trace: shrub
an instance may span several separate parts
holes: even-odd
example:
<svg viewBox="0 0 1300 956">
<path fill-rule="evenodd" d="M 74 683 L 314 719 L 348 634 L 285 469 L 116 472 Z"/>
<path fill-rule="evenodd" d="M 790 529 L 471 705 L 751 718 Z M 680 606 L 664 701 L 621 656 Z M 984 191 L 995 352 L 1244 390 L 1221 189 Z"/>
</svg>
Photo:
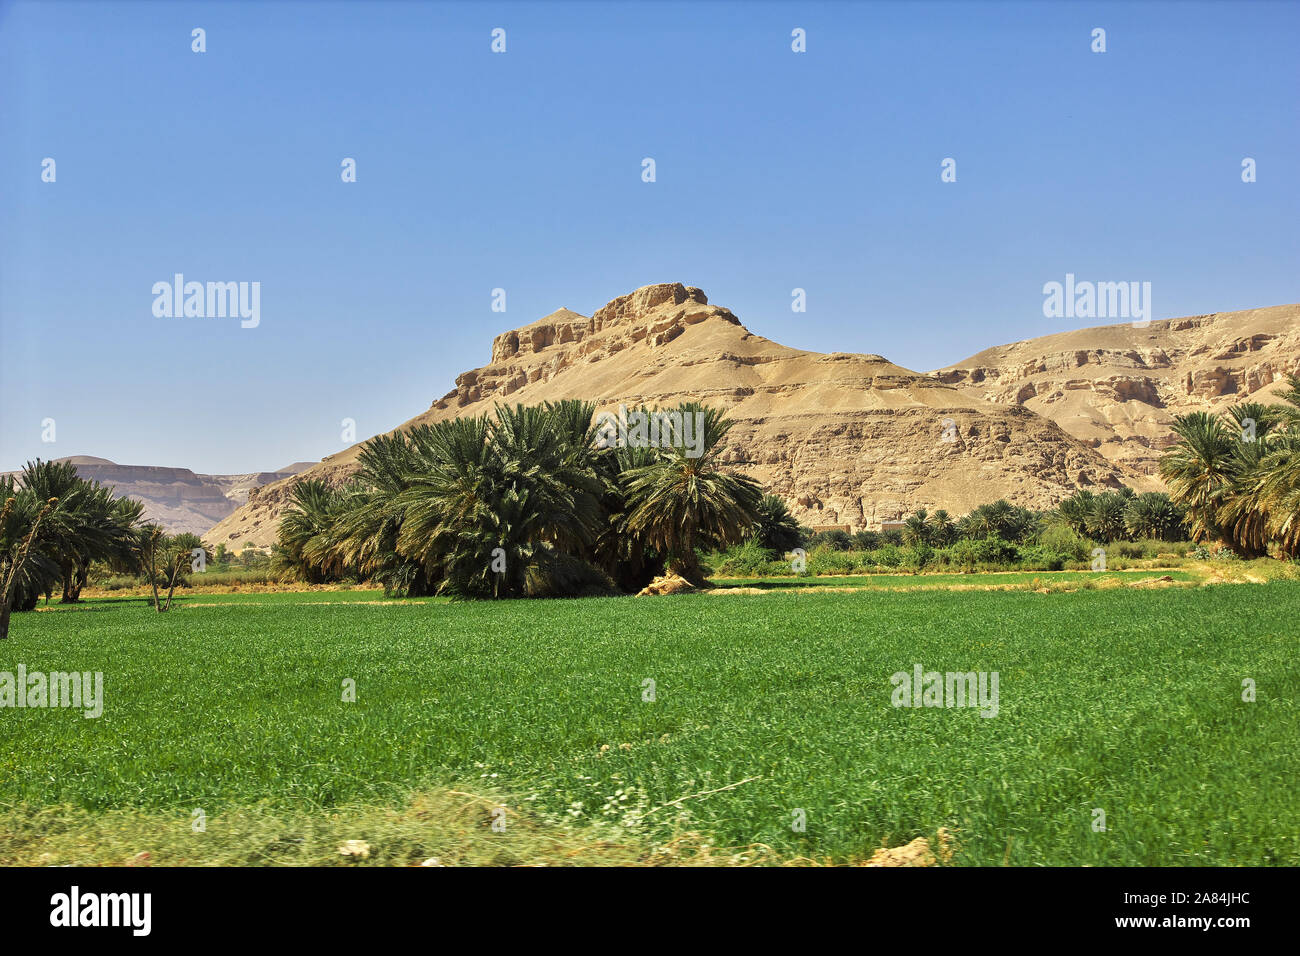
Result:
<svg viewBox="0 0 1300 956">
<path fill-rule="evenodd" d="M 1057 522 L 1048 525 L 1039 535 L 1037 543 L 1044 551 L 1057 553 L 1072 561 L 1086 561 L 1089 557 L 1090 551 L 1089 542 L 1064 522 Z"/>
<path fill-rule="evenodd" d="M 1059 571 L 1064 570 L 1067 562 L 1071 560 L 1070 556 L 1041 545 L 1020 548 L 1020 565 L 1025 570 Z"/>
<path fill-rule="evenodd" d="M 584 560 L 561 552 L 543 564 L 531 565 L 527 572 L 527 594 L 531 597 L 587 597 L 610 596 L 620 593 L 614 583 L 605 572 Z"/>
<path fill-rule="evenodd" d="M 815 575 L 822 574 L 837 575 L 852 574 L 856 569 L 854 556 L 846 551 L 836 550 L 829 547 L 821 547 L 808 556 L 808 571 Z"/>
<path fill-rule="evenodd" d="M 902 567 L 919 569 L 924 567 L 933 560 L 935 549 L 922 541 L 918 541 L 915 545 L 900 552 L 900 563 Z"/>
<path fill-rule="evenodd" d="M 871 553 L 873 564 L 890 568 L 898 567 L 902 562 L 902 551 L 898 546 L 892 543 L 886 543 Z"/>
<path fill-rule="evenodd" d="M 1016 546 L 996 536 L 977 539 L 959 539 L 948 550 L 950 564 L 966 570 L 973 570 L 983 564 L 1010 565 L 1019 559 L 1020 553 Z"/>
<path fill-rule="evenodd" d="M 773 560 L 773 554 L 765 548 L 755 539 L 751 538 L 722 552 L 709 562 L 713 573 L 722 576 L 755 576 L 767 573 Z"/>
<path fill-rule="evenodd" d="M 1204 544 L 1195 545 L 1187 554 L 1188 557 L 1198 560 L 1235 560 L 1240 557 L 1229 548 L 1217 543 L 1212 543 L 1208 545 Z"/>
</svg>

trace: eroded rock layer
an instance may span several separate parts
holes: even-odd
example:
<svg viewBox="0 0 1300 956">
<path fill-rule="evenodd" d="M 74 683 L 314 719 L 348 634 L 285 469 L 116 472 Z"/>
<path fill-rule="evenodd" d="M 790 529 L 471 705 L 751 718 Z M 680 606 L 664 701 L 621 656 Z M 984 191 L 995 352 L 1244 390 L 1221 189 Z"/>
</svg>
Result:
<svg viewBox="0 0 1300 956">
<path fill-rule="evenodd" d="M 1158 458 L 1173 440 L 1170 424 L 1176 415 L 1199 410 L 1216 412 L 1242 400 L 1269 402 L 1288 373 L 1300 372 L 1300 304 L 1157 321 L 1142 329 L 1125 324 L 1069 331 L 988 349 L 950 367 L 931 373 L 941 381 L 997 404 L 1023 406 L 1055 422 L 1074 437 L 1098 449 L 1108 460 L 1155 480 Z"/>
</svg>

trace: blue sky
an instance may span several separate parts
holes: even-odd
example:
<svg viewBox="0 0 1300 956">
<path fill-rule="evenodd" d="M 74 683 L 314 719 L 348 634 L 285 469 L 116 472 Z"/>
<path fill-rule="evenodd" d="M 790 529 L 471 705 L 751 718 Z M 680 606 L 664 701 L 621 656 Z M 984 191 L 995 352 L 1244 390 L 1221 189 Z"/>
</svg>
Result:
<svg viewBox="0 0 1300 956">
<path fill-rule="evenodd" d="M 1155 318 L 1280 304 L 1300 300 L 1300 3 L 598 3 L 8 3 L 0 11 L 0 468 L 77 453 L 220 474 L 268 469 L 340 450 L 340 420 L 355 418 L 359 439 L 395 426 L 446 393 L 460 371 L 486 363 L 492 336 L 565 306 L 585 314 L 639 285 L 673 280 L 699 286 L 757 333 L 802 349 L 875 352 L 917 371 L 947 365 L 990 345 L 1096 323 L 1043 317 L 1043 283 L 1064 278 L 1151 282 Z M 261 325 L 244 330 L 236 319 L 155 318 L 151 286 L 180 272 L 189 280 L 261 282 Z M 1258 182 L 1241 183 L 1242 157 L 1257 160 Z M 357 159 L 357 183 L 340 181 L 342 158 Z M 940 161 L 957 159 L 957 182 L 940 182 Z M 507 313 L 491 312 L 491 289 L 506 289 Z M 807 30 L 807 53 L 790 51 L 793 28 Z M 507 53 L 490 52 L 494 27 L 506 29 Z M 1093 28 L 1106 29 L 1107 53 L 1090 51 Z M 655 158 L 657 182 L 641 182 L 642 158 Z M 206 30 L 206 53 L 191 52 L 192 28 Z M 806 289 L 807 312 L 791 312 L 794 287 Z M 56 182 L 41 182 L 43 158 L 56 159 Z M 44 418 L 56 420 L 56 442 L 41 442 Z"/>
</svg>

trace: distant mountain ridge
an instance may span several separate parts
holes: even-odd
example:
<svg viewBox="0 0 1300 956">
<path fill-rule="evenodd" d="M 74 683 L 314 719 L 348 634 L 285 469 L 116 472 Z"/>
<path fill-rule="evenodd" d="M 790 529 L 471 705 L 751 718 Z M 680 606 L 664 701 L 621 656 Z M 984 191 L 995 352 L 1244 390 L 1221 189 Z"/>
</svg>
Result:
<svg viewBox="0 0 1300 956">
<path fill-rule="evenodd" d="M 145 517 L 160 524 L 170 533 L 187 532 L 202 535 L 245 503 L 252 489 L 287 478 L 311 467 L 315 463 L 299 462 L 274 471 L 232 475 L 204 475 L 185 468 L 119 464 L 107 459 L 90 456 L 71 456 L 56 460 L 73 464 L 81 477 L 115 487 L 117 494 L 137 499 L 145 505 Z"/>
</svg>

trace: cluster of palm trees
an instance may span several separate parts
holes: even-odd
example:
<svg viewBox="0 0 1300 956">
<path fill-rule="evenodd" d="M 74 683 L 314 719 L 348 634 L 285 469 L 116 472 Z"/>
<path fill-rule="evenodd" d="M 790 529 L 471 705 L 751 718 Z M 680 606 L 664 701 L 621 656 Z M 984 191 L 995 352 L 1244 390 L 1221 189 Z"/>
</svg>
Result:
<svg viewBox="0 0 1300 956">
<path fill-rule="evenodd" d="M 194 534 L 168 535 L 160 526 L 143 520 L 143 505 L 139 501 L 115 495 L 112 488 L 80 477 L 70 462 L 29 461 L 20 474 L 0 477 L 0 640 L 7 636 L 11 611 L 31 611 L 43 596 L 47 601 L 59 589 L 62 603 L 78 602 L 89 578 L 92 564 L 100 562 L 125 573 L 142 573 L 153 585 L 153 606 L 160 611 L 169 609 L 175 585 L 192 569 L 192 557 L 203 544 Z M 161 602 L 158 591 L 160 582 L 169 589 L 165 605 Z"/>
<path fill-rule="evenodd" d="M 1034 512 L 1001 499 L 991 503 L 980 505 L 962 518 L 954 520 L 946 510 L 939 509 L 932 513 L 922 507 L 905 518 L 900 533 L 902 542 L 909 546 L 945 547 L 961 539 L 978 539 L 997 537 L 1013 542 L 1023 541 L 1037 529 L 1038 518 Z"/>
<path fill-rule="evenodd" d="M 1193 540 L 1217 542 L 1248 558 L 1274 551 L 1290 557 L 1300 556 L 1300 377 L 1290 374 L 1282 404 L 1242 403 L 1217 416 L 1201 411 L 1177 417 L 1173 426 L 1178 441 L 1160 461 L 1160 474 L 1171 490 L 1173 501 L 1186 509 L 1187 525 Z"/>
<path fill-rule="evenodd" d="M 716 410 L 687 402 L 674 411 L 703 415 L 703 453 L 695 457 L 683 447 L 608 447 L 594 425 L 595 405 L 568 399 L 536 406 L 499 405 L 492 415 L 448 420 L 372 439 L 360 450 L 358 474 L 340 488 L 312 479 L 299 482 L 277 532 L 276 563 L 313 583 L 350 576 L 380 582 L 389 590 L 412 595 L 443 593 L 472 598 L 588 594 L 639 589 L 666 567 L 697 583 L 703 576 L 696 550 L 735 544 L 752 532 L 763 497 L 754 480 L 721 470 L 718 459 L 730 422 Z"/>
<path fill-rule="evenodd" d="M 1062 524 L 1080 536 L 1107 543 L 1122 540 L 1155 539 L 1170 541 L 1185 540 L 1183 525 L 1184 511 L 1164 492 L 1137 493 L 1125 486 L 1117 490 L 1100 492 L 1082 489 L 1062 501 L 1054 512 L 1038 512 L 1000 500 L 978 506 L 966 515 L 955 520 L 944 510 L 919 509 L 905 518 L 900 533 L 902 544 L 909 546 L 946 547 L 960 540 L 980 540 L 994 538 L 1013 543 L 1029 543 L 1054 523 Z"/>
<path fill-rule="evenodd" d="M 1082 489 L 1059 503 L 1055 516 L 1077 534 L 1104 543 L 1126 540 L 1149 539 L 1167 541 L 1186 541 L 1187 535 L 1184 527 L 1185 511 L 1165 492 L 1136 493 L 1125 485 L 1117 490 L 1100 492 Z"/>
<path fill-rule="evenodd" d="M 59 587 L 64 603 L 79 601 L 93 561 L 130 560 L 143 507 L 138 501 L 114 496 L 111 488 L 79 477 L 73 464 L 38 460 L 27 464 L 19 475 L 0 478 L 0 501 L 4 501 L 4 520 L 0 525 L 0 565 L 11 588 L 10 607 L 29 611 L 43 594 L 47 598 Z"/>
</svg>

